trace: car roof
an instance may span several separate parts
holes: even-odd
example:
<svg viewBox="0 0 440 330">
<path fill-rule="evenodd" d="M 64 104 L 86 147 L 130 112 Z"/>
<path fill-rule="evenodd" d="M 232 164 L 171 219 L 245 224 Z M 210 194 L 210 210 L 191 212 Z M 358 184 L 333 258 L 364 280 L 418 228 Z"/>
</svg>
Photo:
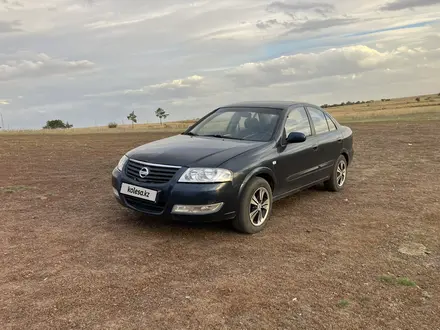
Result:
<svg viewBox="0 0 440 330">
<path fill-rule="evenodd" d="M 316 105 L 311 104 L 303 102 L 291 101 L 243 101 L 245 102 L 241 102 L 229 104 L 221 107 L 221 108 L 230 107 L 256 107 L 273 108 L 283 110 L 290 108 L 291 106 L 300 105 L 304 105 L 315 106 L 316 108 Z"/>
</svg>

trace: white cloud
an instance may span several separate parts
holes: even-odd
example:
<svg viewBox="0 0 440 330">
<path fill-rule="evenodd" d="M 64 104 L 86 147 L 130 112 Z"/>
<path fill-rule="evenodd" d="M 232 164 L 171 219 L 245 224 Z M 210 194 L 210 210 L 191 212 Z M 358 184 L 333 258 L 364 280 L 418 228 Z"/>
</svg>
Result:
<svg viewBox="0 0 440 330">
<path fill-rule="evenodd" d="M 144 86 L 136 89 L 131 89 L 107 92 L 95 94 L 86 94 L 85 97 L 111 97 L 124 95 L 129 96 L 138 96 L 147 95 L 156 99 L 167 98 L 173 99 L 177 97 L 185 97 L 190 94 L 196 93 L 198 88 L 200 88 L 204 82 L 204 77 L 198 75 L 194 75 L 184 78 L 171 80 L 161 83 Z"/>
<path fill-rule="evenodd" d="M 205 73 L 204 77 L 196 75 L 181 79 L 172 80 L 139 88 L 94 95 L 95 97 L 114 96 L 124 96 L 128 99 L 141 96 L 148 96 L 151 102 L 163 101 L 168 102 L 172 105 L 184 104 L 194 99 L 207 98 L 213 100 L 212 96 L 226 95 L 239 98 L 248 95 L 250 99 L 265 96 L 272 99 L 276 96 L 283 99 L 291 99 L 291 92 L 286 92 L 287 85 L 291 90 L 298 90 L 302 85 L 310 89 L 306 94 L 312 95 L 318 92 L 317 88 L 313 88 L 313 82 L 326 81 L 330 89 L 336 89 L 338 85 L 347 80 L 361 83 L 368 77 L 378 77 L 378 87 L 385 76 L 389 77 L 389 72 L 410 74 L 417 67 L 436 69 L 440 63 L 440 49 L 427 49 L 420 47 L 401 46 L 391 50 L 378 50 L 364 45 L 346 46 L 315 53 L 303 53 L 287 56 L 283 56 L 265 61 L 247 63 L 231 68 Z"/>
<path fill-rule="evenodd" d="M 19 20 L 9 21 L 1 21 L 0 19 L 0 34 L 7 33 L 18 32 L 22 31 L 21 27 L 21 23 Z"/>
<path fill-rule="evenodd" d="M 40 54 L 31 55 L 28 59 L 9 60 L 4 63 L 0 63 L 0 81 L 5 81 L 23 78 L 40 78 L 46 76 L 72 74 L 91 70 L 95 67 L 94 63 L 88 60 L 70 61 L 62 59 L 52 58 L 41 52 Z"/>
<path fill-rule="evenodd" d="M 392 11 L 396 11 L 406 9 L 412 9 L 418 7 L 424 7 L 436 5 L 440 4 L 440 0 L 397 0 L 389 2 L 381 7 L 382 10 Z"/>
<path fill-rule="evenodd" d="M 98 21 L 91 23 L 85 24 L 85 27 L 88 28 L 95 29 L 110 28 L 139 23 L 147 20 L 157 18 L 164 17 L 170 14 L 172 12 L 160 12 L 156 13 L 152 13 L 138 16 L 122 20 L 104 20 Z"/>
<path fill-rule="evenodd" d="M 153 85 L 149 86 L 151 90 L 164 89 L 169 89 L 169 90 L 198 86 L 202 82 L 203 78 L 203 77 L 196 75 L 192 76 L 191 76 L 184 79 L 176 79 L 172 81 Z"/>
<path fill-rule="evenodd" d="M 274 1 L 268 5 L 267 10 L 270 11 L 280 11 L 285 13 L 289 15 L 293 15 L 299 11 L 305 11 L 312 10 L 316 11 L 320 14 L 324 12 L 325 13 L 334 11 L 335 9 L 334 5 L 329 3 L 321 2 L 317 2 L 309 1 L 305 2 L 287 3 L 279 1 Z"/>
<path fill-rule="evenodd" d="M 237 86 L 269 86 L 276 83 L 281 83 L 292 80 L 296 81 L 312 79 L 312 78 L 359 73 L 385 66 L 393 60 L 395 60 L 392 53 L 386 52 L 381 52 L 363 45 L 357 45 L 346 47 L 329 49 L 319 53 L 303 53 L 292 55 L 279 57 L 271 60 L 259 62 L 252 62 L 241 65 L 227 72 L 227 76 L 234 80 Z"/>
</svg>

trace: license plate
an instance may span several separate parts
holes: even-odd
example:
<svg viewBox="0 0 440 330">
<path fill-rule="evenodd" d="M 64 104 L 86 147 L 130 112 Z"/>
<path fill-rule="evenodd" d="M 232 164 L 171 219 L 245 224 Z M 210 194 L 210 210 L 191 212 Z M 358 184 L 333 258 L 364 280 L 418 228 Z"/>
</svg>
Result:
<svg viewBox="0 0 440 330">
<path fill-rule="evenodd" d="M 123 194 L 128 195 L 142 199 L 154 202 L 156 202 L 157 195 L 157 191 L 140 187 L 124 183 L 123 182 L 120 192 Z"/>
</svg>

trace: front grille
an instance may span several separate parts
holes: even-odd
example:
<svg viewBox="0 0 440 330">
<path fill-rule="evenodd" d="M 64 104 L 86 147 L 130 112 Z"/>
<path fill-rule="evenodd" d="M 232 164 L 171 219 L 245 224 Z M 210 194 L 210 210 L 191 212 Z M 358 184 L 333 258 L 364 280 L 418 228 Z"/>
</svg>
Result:
<svg viewBox="0 0 440 330">
<path fill-rule="evenodd" d="M 146 163 L 134 160 L 129 160 L 126 167 L 126 175 L 131 178 L 131 179 L 141 183 L 151 183 L 160 184 L 169 182 L 180 168 L 181 167 Z M 141 178 L 139 172 L 144 167 L 149 169 L 149 174 L 145 178 Z"/>
<path fill-rule="evenodd" d="M 159 215 L 163 213 L 165 206 L 164 204 L 159 202 L 158 204 L 134 197 L 126 195 L 124 195 L 127 204 L 132 207 L 142 212 Z"/>
</svg>

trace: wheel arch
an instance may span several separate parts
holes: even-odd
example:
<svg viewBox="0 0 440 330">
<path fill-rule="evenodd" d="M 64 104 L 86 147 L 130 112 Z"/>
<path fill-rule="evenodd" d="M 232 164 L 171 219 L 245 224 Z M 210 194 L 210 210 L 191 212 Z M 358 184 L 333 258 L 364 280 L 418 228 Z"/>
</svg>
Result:
<svg viewBox="0 0 440 330">
<path fill-rule="evenodd" d="M 260 167 L 253 170 L 249 173 L 247 175 L 243 181 L 240 187 L 239 192 L 239 196 L 241 197 L 244 190 L 244 189 L 250 180 L 255 177 L 260 177 L 266 180 L 269 184 L 273 192 L 277 184 L 276 178 L 273 172 L 270 168 L 266 167 Z"/>
<path fill-rule="evenodd" d="M 348 153 L 346 150 L 344 150 L 341 152 L 341 156 L 342 154 L 345 158 L 347 162 L 347 165 L 349 165 L 350 161 Z"/>
</svg>

